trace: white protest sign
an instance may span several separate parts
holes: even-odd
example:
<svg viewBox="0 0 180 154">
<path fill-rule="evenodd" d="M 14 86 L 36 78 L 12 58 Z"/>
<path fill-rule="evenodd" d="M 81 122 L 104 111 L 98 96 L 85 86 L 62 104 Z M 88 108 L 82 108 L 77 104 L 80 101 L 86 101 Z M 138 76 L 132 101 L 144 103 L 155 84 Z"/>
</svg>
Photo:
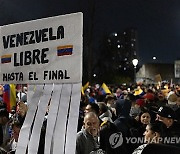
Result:
<svg viewBox="0 0 180 154">
<path fill-rule="evenodd" d="M 28 111 L 19 135 L 18 142 L 16 150 L 16 154 L 35 154 L 42 148 L 40 139 L 44 138 L 43 142 L 44 153 L 49 154 L 55 154 L 63 152 L 64 154 L 75 153 L 76 139 L 76 132 L 78 120 L 78 113 L 81 93 L 82 71 L 82 36 L 83 28 L 82 30 L 83 20 L 82 13 L 74 13 L 74 14 L 52 17 L 14 24 L 3 26 L 0 29 L 0 47 L 1 51 L 0 54 L 1 58 L 0 69 L 0 83 L 3 84 L 11 83 L 18 84 L 28 84 L 28 91 L 27 95 Z M 45 127 L 46 134 L 42 137 L 41 127 Z M 45 114 L 47 116 L 46 125 L 44 125 Z"/>
<path fill-rule="evenodd" d="M 0 31 L 1 35 L 0 40 L 0 47 L 1 51 L 0 54 L 1 58 L 0 77 L 0 83 L 2 84 L 13 83 L 17 84 L 18 83 L 25 84 L 30 83 L 74 83 L 81 82 L 82 73 L 81 69 L 82 65 L 82 16 L 79 12 L 74 14 L 61 16 L 52 17 L 31 21 L 8 25 L 2 26 Z"/>
</svg>

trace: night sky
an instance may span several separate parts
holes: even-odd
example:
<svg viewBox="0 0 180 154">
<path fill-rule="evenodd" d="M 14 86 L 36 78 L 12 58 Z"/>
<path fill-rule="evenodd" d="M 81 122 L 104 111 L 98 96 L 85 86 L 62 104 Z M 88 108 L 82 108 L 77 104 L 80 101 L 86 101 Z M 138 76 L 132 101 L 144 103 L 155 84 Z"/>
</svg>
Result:
<svg viewBox="0 0 180 154">
<path fill-rule="evenodd" d="M 95 45 L 96 43 L 95 49 L 96 55 L 98 52 L 98 43 L 102 40 L 102 36 L 106 33 L 119 32 L 123 32 L 126 28 L 133 27 L 137 29 L 138 33 L 138 49 L 137 53 L 139 57 L 141 63 L 153 62 L 152 57 L 155 56 L 157 57 L 156 62 L 167 63 L 172 63 L 178 58 L 180 58 L 180 42 L 179 44 L 180 36 L 180 0 L 95 0 L 95 9 L 93 21 L 91 18 L 92 16 L 90 12 L 92 3 L 94 0 L 27 0 L 0 0 L 0 26 L 4 25 L 14 23 L 47 17 L 72 13 L 80 11 L 84 13 L 84 32 L 90 24 L 94 26 L 93 33 L 94 35 L 93 40 Z"/>
</svg>

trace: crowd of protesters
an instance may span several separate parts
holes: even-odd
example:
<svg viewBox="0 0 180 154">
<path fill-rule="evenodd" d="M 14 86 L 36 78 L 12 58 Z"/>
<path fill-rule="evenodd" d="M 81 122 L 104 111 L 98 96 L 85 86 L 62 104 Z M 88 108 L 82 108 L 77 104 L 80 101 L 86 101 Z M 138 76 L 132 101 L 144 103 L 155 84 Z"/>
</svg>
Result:
<svg viewBox="0 0 180 154">
<path fill-rule="evenodd" d="M 172 154 L 180 153 L 180 86 L 178 85 L 171 86 L 167 84 L 157 85 L 126 85 L 124 84 L 119 86 L 115 85 L 109 85 L 109 93 L 105 93 L 99 84 L 95 85 L 88 85 L 82 93 L 80 102 L 76 144 L 76 154 L 94 154 L 98 153 L 107 154 L 117 154 L 121 153 L 126 154 L 153 153 L 159 153 L 157 154 L 165 153 Z M 15 153 L 16 148 L 20 131 L 24 121 L 28 108 L 26 103 L 27 99 L 26 90 L 17 94 L 17 106 L 10 112 L 7 111 L 6 105 L 3 101 L 1 93 L 0 100 L 0 153 Z M 39 154 L 43 154 L 44 141 L 43 139 L 45 132 L 41 136 Z"/>
<path fill-rule="evenodd" d="M 80 104 L 79 117 L 76 144 L 76 154 L 102 153 L 111 154 L 121 153 L 125 154 L 156 153 L 160 154 L 163 153 L 176 153 L 180 153 L 180 86 L 178 85 L 161 84 L 155 85 L 142 85 L 133 85 L 109 86 L 110 93 L 103 94 L 99 85 L 90 86 L 86 88 L 82 96 Z"/>
<path fill-rule="evenodd" d="M 18 140 L 19 134 L 25 118 L 27 110 L 28 110 L 27 103 L 26 105 L 27 97 L 26 91 L 25 88 L 27 87 L 24 87 L 24 91 L 23 89 L 19 94 L 19 92 L 15 93 L 17 94 L 17 98 L 16 99 L 17 105 L 13 107 L 12 108 L 10 112 L 9 112 L 7 108 L 7 104 L 3 101 L 3 91 L 0 92 L 1 96 L 0 94 L 0 154 L 6 154 L 6 153 L 10 154 L 14 154 L 15 152 Z"/>
</svg>

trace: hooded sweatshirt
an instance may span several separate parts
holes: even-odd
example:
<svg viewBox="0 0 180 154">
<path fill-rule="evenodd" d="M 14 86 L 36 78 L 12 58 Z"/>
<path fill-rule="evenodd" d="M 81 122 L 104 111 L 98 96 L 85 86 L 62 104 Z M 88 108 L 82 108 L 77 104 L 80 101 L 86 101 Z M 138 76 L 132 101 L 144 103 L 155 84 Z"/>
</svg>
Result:
<svg viewBox="0 0 180 154">
<path fill-rule="evenodd" d="M 132 124 L 132 121 L 135 121 L 130 117 L 129 112 L 130 114 L 131 105 L 131 101 L 126 99 L 119 99 L 118 101 L 117 99 L 116 106 L 116 112 L 118 117 L 114 122 L 114 123 L 119 130 L 125 135 L 123 136 L 128 136 L 129 134 L 128 135 L 129 130 L 129 126 L 130 128 Z"/>
</svg>

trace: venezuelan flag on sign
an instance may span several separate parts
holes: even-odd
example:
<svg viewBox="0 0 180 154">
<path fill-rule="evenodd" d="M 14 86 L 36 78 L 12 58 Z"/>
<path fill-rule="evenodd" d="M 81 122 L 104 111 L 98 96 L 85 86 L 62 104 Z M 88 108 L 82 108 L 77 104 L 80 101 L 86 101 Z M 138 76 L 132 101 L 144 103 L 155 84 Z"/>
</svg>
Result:
<svg viewBox="0 0 180 154">
<path fill-rule="evenodd" d="M 111 92 L 105 83 L 103 83 L 99 90 L 101 95 L 111 94 Z"/>
<path fill-rule="evenodd" d="M 10 63 L 11 61 L 11 59 L 12 55 L 10 54 L 6 55 L 2 55 L 1 58 L 1 62 L 2 64 L 6 63 Z"/>
<path fill-rule="evenodd" d="M 13 84 L 6 84 L 4 85 L 3 100 L 7 107 L 8 112 L 11 112 L 12 107 L 16 106 L 16 88 L 14 87 L 17 87 Z"/>
<path fill-rule="evenodd" d="M 67 45 L 63 46 L 58 46 L 57 49 L 57 56 L 71 55 L 72 55 L 73 49 L 73 45 Z"/>
</svg>

